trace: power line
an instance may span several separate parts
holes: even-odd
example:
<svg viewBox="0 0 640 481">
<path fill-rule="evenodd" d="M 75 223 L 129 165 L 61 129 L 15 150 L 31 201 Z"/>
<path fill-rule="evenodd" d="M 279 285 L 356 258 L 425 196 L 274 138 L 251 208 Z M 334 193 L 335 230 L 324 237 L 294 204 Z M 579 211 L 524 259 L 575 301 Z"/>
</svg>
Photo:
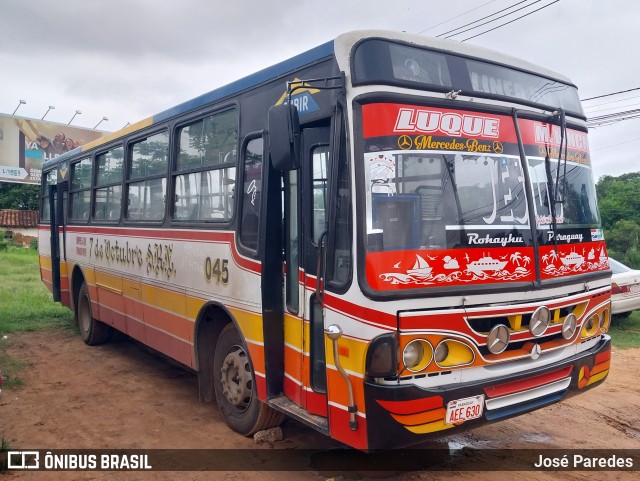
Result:
<svg viewBox="0 0 640 481">
<path fill-rule="evenodd" d="M 602 109 L 598 109 L 590 111 L 589 113 L 590 115 L 599 112 L 603 112 L 607 111 L 618 110 L 622 108 L 634 107 L 640 105 L 640 103 L 636 102 L 636 103 L 627 104 L 622 106 L 612 107 Z"/>
<path fill-rule="evenodd" d="M 491 14 L 471 22 L 453 29 L 449 31 L 436 35 L 436 37 L 441 37 L 450 33 L 468 26 L 479 22 L 492 16 L 502 12 L 522 3 L 524 3 L 529 0 L 524 0 L 503 9 L 497 11 Z M 461 33 L 463 32 L 458 32 Z"/>
<path fill-rule="evenodd" d="M 591 149 L 590 151 L 592 152 L 601 150 L 608 149 L 622 145 L 634 142 L 640 140 L 640 136 L 639 138 L 635 138 L 627 141 L 603 147 L 596 149 Z"/>
<path fill-rule="evenodd" d="M 628 89 L 629 90 L 620 91 L 602 95 L 597 96 L 585 99 L 581 99 L 582 102 L 584 102 L 596 99 L 601 98 L 607 97 L 615 95 L 629 92 L 633 91 L 640 90 L 640 86 L 636 88 Z"/>
<path fill-rule="evenodd" d="M 632 96 L 634 97 L 623 98 L 625 99 L 616 100 L 588 106 L 584 107 L 585 109 L 589 109 L 605 105 L 609 105 L 609 104 L 622 102 L 635 99 L 640 98 L 640 96 Z"/>
<path fill-rule="evenodd" d="M 456 16 L 439 23 L 417 33 L 421 34 L 434 28 L 449 22 L 452 20 L 456 19 L 465 15 L 471 12 L 479 9 L 485 6 L 495 2 L 497 0 L 492 0 L 490 1 L 485 3 L 477 7 L 470 10 L 464 12 Z"/>
<path fill-rule="evenodd" d="M 526 5 L 520 8 L 488 21 L 482 24 L 456 33 L 444 38 L 449 38 L 488 24 L 510 15 L 517 12 L 527 8 L 533 4 L 538 3 L 543 0 L 535 0 L 532 4 Z M 440 37 L 465 27 L 481 21 L 491 17 L 506 10 L 508 10 L 522 3 L 525 3 L 529 0 L 524 0 L 517 3 L 479 19 L 475 21 L 462 26 L 439 35 L 436 37 Z"/>
<path fill-rule="evenodd" d="M 600 126 L 604 126 L 609 125 L 623 121 L 636 118 L 640 118 L 640 109 L 634 109 L 610 114 L 605 114 L 600 116 L 592 117 L 587 119 L 587 124 L 589 128 L 594 128 Z"/>
<path fill-rule="evenodd" d="M 537 12 L 554 4 L 560 0 L 556 0 L 546 5 L 526 14 L 516 18 L 512 20 L 488 30 L 467 38 L 460 41 L 463 42 L 469 40 L 490 32 L 507 25 L 525 17 Z"/>
</svg>

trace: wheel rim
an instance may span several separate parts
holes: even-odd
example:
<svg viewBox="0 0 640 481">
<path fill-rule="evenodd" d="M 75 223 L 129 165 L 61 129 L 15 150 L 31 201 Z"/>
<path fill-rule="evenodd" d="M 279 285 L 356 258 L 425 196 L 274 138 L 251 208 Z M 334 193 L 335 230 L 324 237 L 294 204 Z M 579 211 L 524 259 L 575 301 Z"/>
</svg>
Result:
<svg viewBox="0 0 640 481">
<path fill-rule="evenodd" d="M 237 411 L 242 412 L 247 409 L 251 401 L 253 393 L 253 381 L 248 356 L 242 347 L 235 345 L 228 352 L 223 362 L 221 369 L 221 381 L 223 394 L 230 405 L 234 407 Z"/>
<path fill-rule="evenodd" d="M 79 310 L 79 325 L 80 329 L 84 332 L 88 332 L 90 328 L 91 314 L 88 297 L 87 296 L 83 296 L 80 303 Z"/>
</svg>

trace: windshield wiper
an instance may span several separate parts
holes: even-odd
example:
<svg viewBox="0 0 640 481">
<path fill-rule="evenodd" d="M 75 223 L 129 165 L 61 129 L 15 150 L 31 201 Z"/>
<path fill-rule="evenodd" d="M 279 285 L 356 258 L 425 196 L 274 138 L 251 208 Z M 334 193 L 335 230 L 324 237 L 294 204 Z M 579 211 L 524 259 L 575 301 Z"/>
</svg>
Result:
<svg viewBox="0 0 640 481">
<path fill-rule="evenodd" d="M 566 123 L 565 113 L 563 109 L 559 109 L 558 111 L 554 112 L 554 116 L 558 116 L 560 119 L 560 140 L 558 156 L 558 162 L 556 170 L 556 182 L 554 190 L 554 204 L 559 203 L 564 204 L 566 184 L 566 174 L 568 150 L 568 143 L 566 137 L 567 128 Z M 563 168 L 563 172 L 562 176 L 563 180 L 562 187 L 562 192 L 560 195 L 559 188 L 561 163 Z M 563 155 L 563 146 L 564 148 L 564 158 Z"/>
<path fill-rule="evenodd" d="M 560 139 L 555 177 L 555 184 L 551 172 L 551 150 L 550 145 L 555 137 L 552 130 L 549 142 L 546 146 L 545 165 L 545 170 L 547 178 L 547 184 L 550 190 L 549 197 L 549 207 L 552 219 L 552 227 L 555 241 L 557 238 L 557 217 L 556 204 L 563 204 L 565 199 L 566 177 L 566 166 L 568 154 L 567 129 L 564 109 L 559 109 L 553 113 L 554 117 L 559 117 L 560 123 Z M 562 192 L 560 192 L 560 173 L 562 167 Z M 564 149 L 564 157 L 563 154 L 563 147 Z"/>
</svg>

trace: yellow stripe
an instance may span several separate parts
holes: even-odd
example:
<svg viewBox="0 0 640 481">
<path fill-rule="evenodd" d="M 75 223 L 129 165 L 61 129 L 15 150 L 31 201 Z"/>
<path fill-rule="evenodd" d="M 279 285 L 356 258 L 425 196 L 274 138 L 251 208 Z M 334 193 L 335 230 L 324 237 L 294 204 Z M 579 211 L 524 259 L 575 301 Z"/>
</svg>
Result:
<svg viewBox="0 0 640 481">
<path fill-rule="evenodd" d="M 95 279 L 94 284 L 98 287 L 103 288 L 118 295 L 122 295 L 122 277 L 112 275 L 99 271 L 95 273 Z"/>
<path fill-rule="evenodd" d="M 607 368 L 607 370 L 595 375 L 592 375 L 589 380 L 587 384 L 587 386 L 597 382 L 605 378 L 608 374 L 609 370 Z"/>
<path fill-rule="evenodd" d="M 284 326 L 285 333 L 284 334 L 286 343 L 303 352 L 304 347 L 303 338 L 303 327 L 301 324 L 303 323 L 302 319 L 293 316 L 285 313 Z"/>
<path fill-rule="evenodd" d="M 186 296 L 187 295 L 166 290 L 149 285 L 141 284 L 142 298 L 144 303 L 166 311 L 181 316 L 186 317 Z"/>
<path fill-rule="evenodd" d="M 51 270 L 52 268 L 52 261 L 50 257 L 43 256 L 39 256 L 39 264 L 41 268 L 46 268 L 44 269 Z"/>
<path fill-rule="evenodd" d="M 424 434 L 444 430 L 455 427 L 454 425 L 445 423 L 444 420 L 426 424 L 418 426 L 405 426 L 406 429 L 414 433 L 419 434 Z"/>
<path fill-rule="evenodd" d="M 149 117 L 127 127 L 115 132 L 99 138 L 86 144 L 82 146 L 82 152 L 85 152 L 95 147 L 99 146 L 128 134 L 136 131 L 153 124 L 153 117 Z"/>
<path fill-rule="evenodd" d="M 359 374 L 364 374 L 365 370 L 366 351 L 369 343 L 344 337 L 338 339 L 339 354 L 341 366 L 348 371 Z M 333 354 L 333 343 L 325 335 L 325 344 L 327 363 L 335 366 Z M 347 349 L 348 355 L 343 354 Z"/>
<path fill-rule="evenodd" d="M 260 343 L 264 343 L 264 340 L 261 315 L 256 314 L 233 308 L 229 308 L 229 310 L 233 315 L 237 321 L 245 339 Z"/>
</svg>

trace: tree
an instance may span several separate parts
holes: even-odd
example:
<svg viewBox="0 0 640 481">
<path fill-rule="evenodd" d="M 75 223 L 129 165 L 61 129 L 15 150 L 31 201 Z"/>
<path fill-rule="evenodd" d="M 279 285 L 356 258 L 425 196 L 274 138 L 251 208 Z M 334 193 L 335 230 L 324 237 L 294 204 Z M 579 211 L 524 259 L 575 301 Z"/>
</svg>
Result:
<svg viewBox="0 0 640 481">
<path fill-rule="evenodd" d="M 33 210 L 38 210 L 39 206 L 39 185 L 8 183 L 0 182 L 0 209 Z"/>
<path fill-rule="evenodd" d="M 610 256 L 634 268 L 640 268 L 640 172 L 624 174 L 618 177 L 606 176 L 599 179 L 597 186 L 598 202 L 608 250 Z"/>
</svg>

